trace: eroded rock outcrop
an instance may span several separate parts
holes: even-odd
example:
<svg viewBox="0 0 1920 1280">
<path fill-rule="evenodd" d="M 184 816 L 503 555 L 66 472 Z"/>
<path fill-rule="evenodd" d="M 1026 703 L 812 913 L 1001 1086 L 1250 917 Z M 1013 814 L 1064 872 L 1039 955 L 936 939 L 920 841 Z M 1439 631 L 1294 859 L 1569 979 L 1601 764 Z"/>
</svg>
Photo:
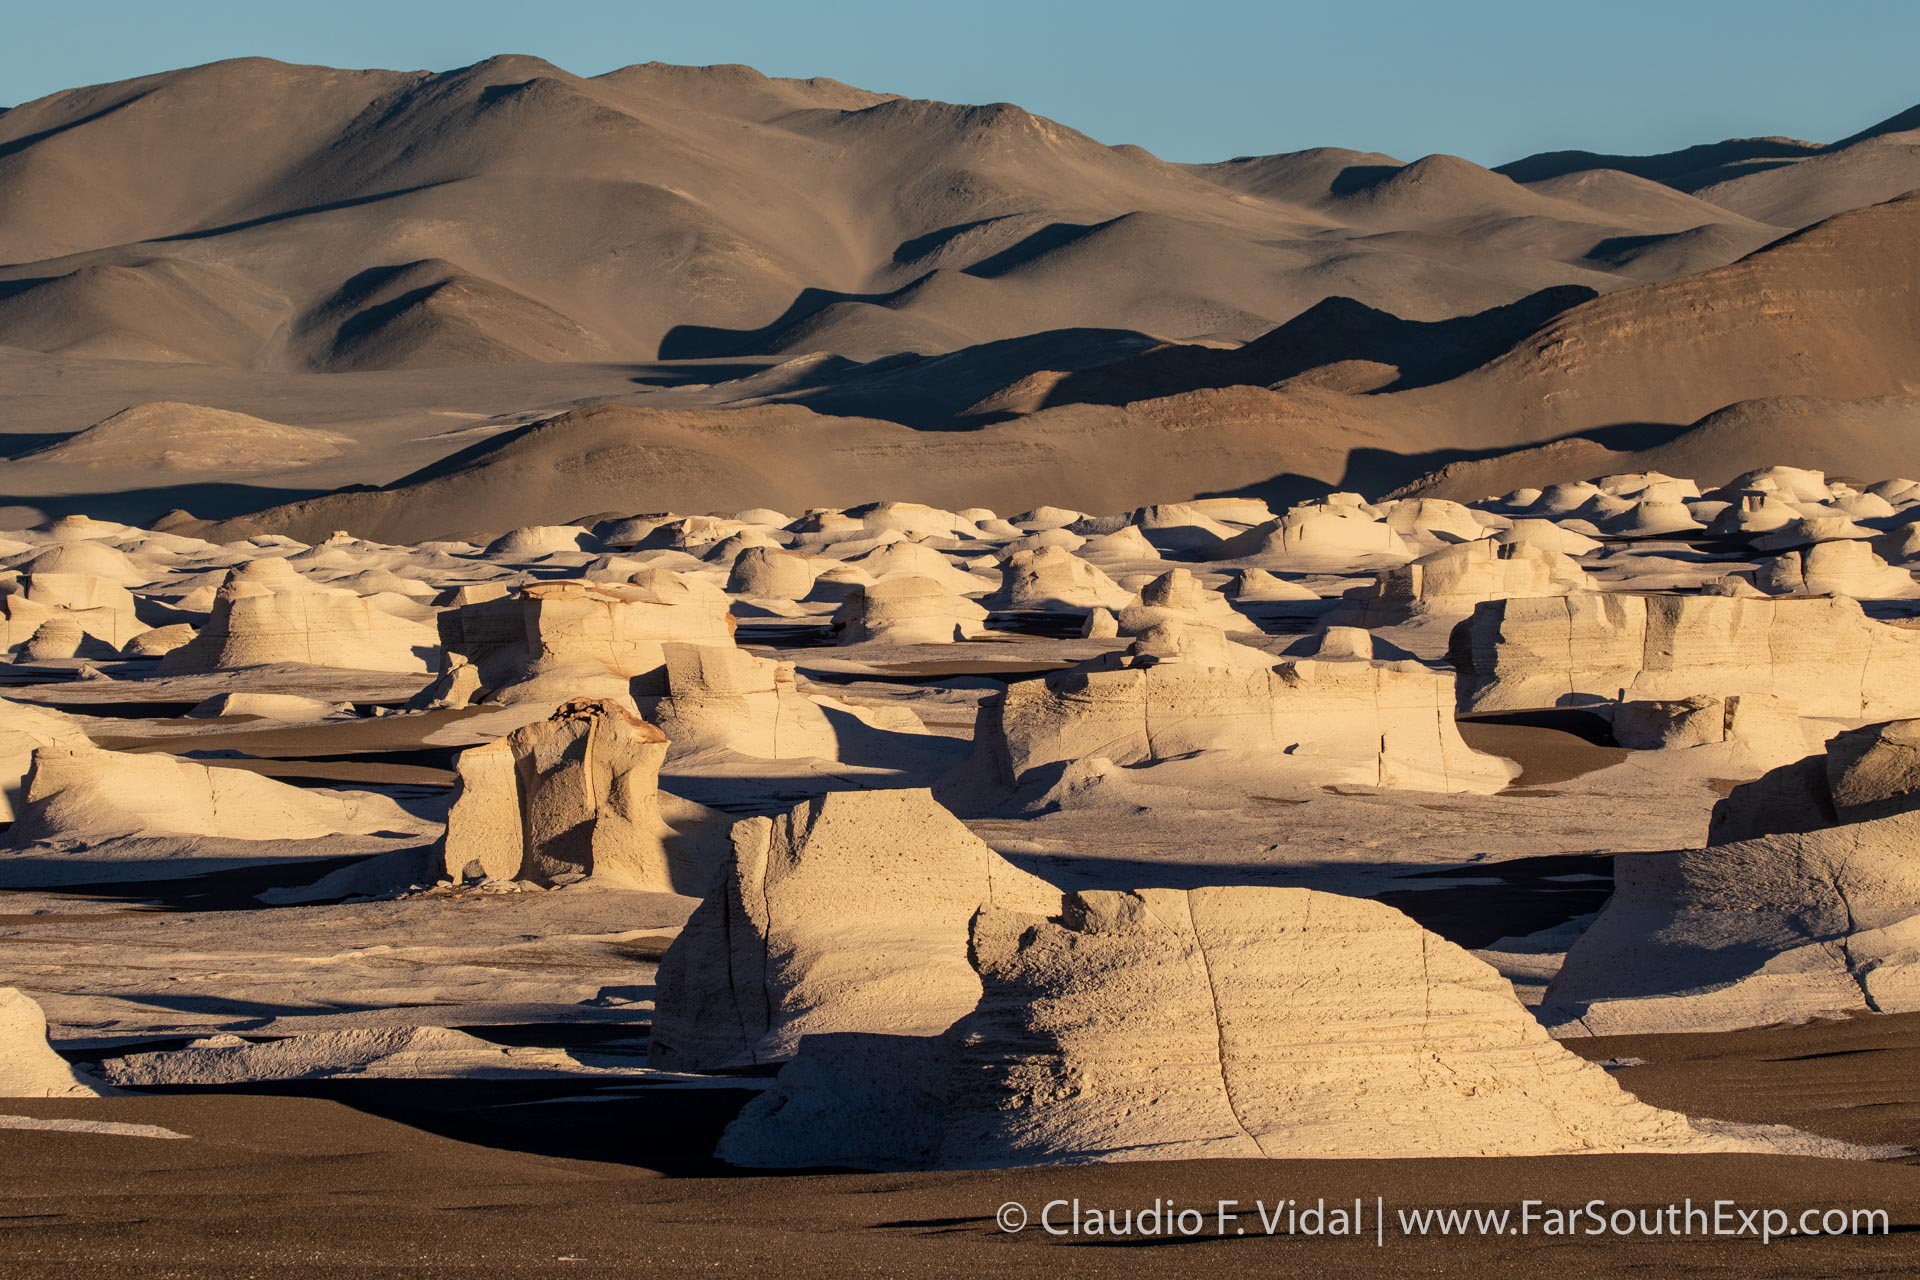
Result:
<svg viewBox="0 0 1920 1280">
<path fill-rule="evenodd" d="M 1592 926 L 1580 938 L 1546 992 L 1539 1015 L 1559 1035 L 1722 1030 L 1845 1012 L 1905 1012 L 1920 1005 L 1920 868 L 1911 853 L 1920 837 L 1920 814 L 1909 812 L 1836 826 L 1769 835 L 1682 852 L 1616 856 L 1614 894 Z"/>
<path fill-rule="evenodd" d="M 1329 629 L 1318 656 L 1283 660 L 1225 639 L 1217 630 L 1175 625 L 1153 628 L 1125 651 L 1011 687 L 983 702 L 976 734 L 976 769 L 1009 789 L 1050 782 L 1065 766 L 1097 757 L 1118 765 L 1151 765 L 1204 753 L 1211 772 L 1241 769 L 1312 785 L 1343 783 L 1440 791 L 1495 792 L 1518 772 L 1509 761 L 1475 752 L 1461 739 L 1454 721 L 1452 678 L 1415 661 L 1374 662 L 1367 633 L 1348 628 Z"/>
<path fill-rule="evenodd" d="M 940 1033 L 978 1003 L 981 985 L 967 958 L 969 920 L 985 904 L 1038 911 L 1058 902 L 1056 890 L 1005 861 L 923 790 L 833 792 L 775 816 L 745 819 L 731 829 L 732 853 L 715 888 L 689 920 L 661 963 L 649 1062 L 669 1069 L 704 1070 L 769 1063 L 790 1057 L 805 1036 L 854 1031 L 916 1036 Z"/>
<path fill-rule="evenodd" d="M 459 786 L 448 820 L 441 861 L 449 877 L 556 883 L 589 876 L 615 886 L 695 895 L 705 892 L 720 855 L 711 812 L 658 791 L 659 770 L 667 751 L 666 735 L 618 702 L 575 698 L 548 717 L 490 743 L 462 752 L 455 762 Z"/>
<path fill-rule="evenodd" d="M 721 1158 L 745 1166 L 970 1167 L 1185 1158 L 1380 1158 L 1780 1149 L 1792 1141 L 1783 1131 L 1733 1130 L 1641 1104 L 1604 1072 L 1557 1045 L 1531 1018 L 1495 969 L 1383 904 L 1292 887 L 1070 893 L 1043 909 L 983 908 L 972 928 L 972 954 L 984 989 L 976 1009 L 944 1036 L 830 1035 L 808 1041 L 768 1094 L 750 1104 L 722 1138 Z"/>
<path fill-rule="evenodd" d="M 370 792 L 297 787 L 241 769 L 210 766 L 162 754 L 109 751 L 67 741 L 35 749 L 24 786 L 24 802 L 7 839 L 17 845 L 39 840 L 87 840 L 126 836 L 176 836 L 264 842 L 308 840 L 339 834 L 371 835 L 416 829 L 418 825 L 392 798 Z"/>
<path fill-rule="evenodd" d="M 162 674 L 189 674 L 278 663 L 289 663 L 372 671 L 429 672 L 439 663 L 438 636 L 432 627 L 393 614 L 350 591 L 328 588 L 307 580 L 280 559 L 254 560 L 230 573 L 217 593 L 210 616 L 191 641 L 166 653 L 159 662 Z"/>
<path fill-rule="evenodd" d="M 103 1090 L 76 1070 L 49 1046 L 46 1019 L 38 1003 L 12 987 L 0 987 L 0 1098 L 75 1098 L 96 1097 Z"/>
<path fill-rule="evenodd" d="M 1702 595 L 1632 595 L 1580 593 L 1561 597 L 1496 600 L 1479 605 L 1455 635 L 1454 659 L 1462 674 L 1462 710 L 1483 712 L 1586 705 L 1617 701 L 1767 693 L 1794 704 L 1802 715 L 1860 719 L 1920 714 L 1920 633 L 1868 620 L 1856 601 L 1843 598 L 1742 598 Z"/>
<path fill-rule="evenodd" d="M 556 705 L 570 697 L 629 698 L 635 693 L 664 693 L 666 643 L 732 645 L 733 625 L 725 593 L 668 572 L 654 572 L 643 581 L 614 584 L 571 579 L 530 584 L 513 593 L 450 608 L 439 616 L 439 632 L 446 649 L 475 665 L 485 700 L 503 703 L 548 701 Z"/>
<path fill-rule="evenodd" d="M 939 582 L 918 576 L 896 576 L 854 589 L 846 596 L 832 618 L 839 643 L 925 644 L 950 643 L 978 636 L 986 630 L 987 610 Z"/>
</svg>

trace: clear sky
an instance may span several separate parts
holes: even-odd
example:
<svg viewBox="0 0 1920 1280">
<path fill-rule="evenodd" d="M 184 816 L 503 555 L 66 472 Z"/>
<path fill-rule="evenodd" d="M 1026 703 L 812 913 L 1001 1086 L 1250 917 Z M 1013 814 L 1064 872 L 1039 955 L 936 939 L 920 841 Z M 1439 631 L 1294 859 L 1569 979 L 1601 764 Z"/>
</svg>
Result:
<svg viewBox="0 0 1920 1280">
<path fill-rule="evenodd" d="M 1529 0 L 1099 0 L 544 0 L 71 0 L 0 7 L 0 102 L 18 103 L 64 88 L 247 54 L 338 66 L 447 69 L 503 52 L 535 54 L 582 75 L 636 62 L 746 63 L 773 75 L 825 75 L 870 89 L 963 102 L 1012 101 L 1111 143 L 1137 143 L 1171 160 L 1198 161 L 1332 144 L 1409 158 L 1443 150 L 1491 165 L 1546 148 L 1641 152 L 1742 135 L 1781 134 L 1826 142 L 1920 102 L 1920 0 Z"/>
</svg>

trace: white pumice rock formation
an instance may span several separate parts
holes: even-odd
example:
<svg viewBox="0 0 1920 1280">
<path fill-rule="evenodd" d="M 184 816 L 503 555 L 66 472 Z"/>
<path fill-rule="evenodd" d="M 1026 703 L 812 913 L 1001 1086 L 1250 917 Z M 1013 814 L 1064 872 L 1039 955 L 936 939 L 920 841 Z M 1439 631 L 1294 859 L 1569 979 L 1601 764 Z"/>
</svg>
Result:
<svg viewBox="0 0 1920 1280">
<path fill-rule="evenodd" d="M 968 960 L 968 922 L 985 905 L 1040 912 L 1059 901 L 1056 890 L 1001 858 L 923 790 L 835 791 L 775 816 L 745 819 L 732 827 L 732 853 L 711 893 L 693 915 L 661 963 L 650 1052 L 652 1065 L 681 1071 L 768 1064 L 791 1056 L 804 1037 L 826 1033 L 869 1032 L 911 1036 L 936 1035 L 976 1005 L 982 988 Z"/>
<path fill-rule="evenodd" d="M 1169 623 L 1143 633 L 1127 651 L 1017 685 L 981 704 L 974 769 L 1005 788 L 1025 788 L 1078 761 L 1098 756 L 1117 765 L 1153 765 L 1203 754 L 1211 771 L 1245 771 L 1311 785 L 1338 783 L 1438 791 L 1496 792 L 1518 772 L 1509 761 L 1475 752 L 1461 739 L 1453 719 L 1453 679 L 1417 662 L 1374 662 L 1369 637 L 1362 657 L 1342 642 L 1352 629 L 1334 628 L 1322 642 L 1322 655 L 1283 660 L 1228 640 L 1211 628 Z"/>
<path fill-rule="evenodd" d="M 599 551 L 602 545 L 589 530 L 576 526 L 526 526 L 512 530 L 489 543 L 482 552 L 485 558 L 498 561 L 531 561 L 554 555 L 565 556 Z"/>
<path fill-rule="evenodd" d="M 249 717 L 299 723 L 331 718 L 352 718 L 355 713 L 351 703 L 331 703 L 318 699 L 295 695 L 237 691 L 217 695 L 195 706 L 185 714 L 190 718 Z"/>
<path fill-rule="evenodd" d="M 1263 568 L 1245 568 L 1236 573 L 1225 593 L 1231 599 L 1249 603 L 1297 602 L 1318 602 L 1321 598 L 1315 591 L 1301 584 L 1277 577 Z"/>
<path fill-rule="evenodd" d="M 211 614 L 192 641 L 163 655 L 160 665 L 162 674 L 187 674 L 283 663 L 373 671 L 430 672 L 438 662 L 438 635 L 433 627 L 396 616 L 349 591 L 325 587 L 306 579 L 282 560 L 261 558 L 232 571 L 219 589 Z"/>
<path fill-rule="evenodd" d="M 1143 585 L 1132 602 L 1116 614 L 1117 633 L 1123 636 L 1137 636 L 1162 623 L 1172 621 L 1205 625 L 1229 633 L 1236 632 L 1258 634 L 1259 628 L 1231 605 L 1223 595 L 1207 587 L 1187 569 L 1175 567 Z"/>
<path fill-rule="evenodd" d="M 1759 589 L 1773 595 L 1842 595 L 1865 600 L 1911 599 L 1920 596 L 1920 584 L 1908 570 L 1888 565 L 1865 540 L 1823 541 L 1803 550 L 1788 552 L 1761 563 L 1754 580 Z"/>
<path fill-rule="evenodd" d="M 258 1044 L 231 1033 L 199 1038 L 180 1048 L 123 1055 L 102 1064 L 102 1075 L 115 1086 L 178 1088 L 347 1077 L 355 1079 L 517 1079 L 600 1074 L 560 1050 L 502 1046 L 452 1028 L 399 1026 L 302 1033 Z"/>
<path fill-rule="evenodd" d="M 1372 605 L 1389 609 L 1421 607 L 1442 611 L 1467 611 L 1478 602 L 1511 597 L 1545 597 L 1592 589 L 1592 578 L 1568 555 L 1534 545 L 1485 539 L 1450 545 L 1405 565 L 1388 568 L 1376 576 Z"/>
<path fill-rule="evenodd" d="M 1772 694 L 1794 704 L 1802 715 L 1861 720 L 1920 714 L 1920 633 L 1868 620 L 1857 601 L 1846 598 L 1735 598 L 1722 596 L 1581 593 L 1558 597 L 1496 600 L 1479 605 L 1456 637 L 1454 660 L 1462 672 L 1462 710 L 1481 712 L 1737 694 Z"/>
<path fill-rule="evenodd" d="M 726 585 L 728 594 L 753 598 L 800 600 L 812 591 L 818 566 L 811 558 L 790 552 L 776 546 L 747 547 L 732 563 Z"/>
<path fill-rule="evenodd" d="M 50 1047 L 45 1015 L 35 1000 L 13 987 L 0 987 L 0 1098 L 95 1098 L 103 1092 L 102 1087 L 79 1072 Z"/>
<path fill-rule="evenodd" d="M 1389 524 L 1356 507 L 1326 505 L 1317 507 L 1296 507 L 1280 518 L 1225 540 L 1209 553 L 1212 559 L 1252 562 L 1263 568 L 1310 572 L 1336 572 L 1377 568 L 1411 561 L 1417 553 Z"/>
<path fill-rule="evenodd" d="M 641 582 L 606 584 L 567 579 L 529 584 L 512 594 L 451 608 L 439 616 L 439 632 L 445 648 L 477 666 L 485 699 L 498 703 L 547 702 L 556 705 L 574 696 L 622 698 L 641 692 L 664 692 L 666 643 L 731 645 L 734 626 L 726 595 L 707 584 L 656 571 Z"/>
<path fill-rule="evenodd" d="M 1551 520 L 1538 518 L 1520 518 L 1512 521 L 1507 528 L 1497 531 L 1493 536 L 1493 541 L 1506 545 L 1523 545 L 1575 557 L 1583 556 L 1600 550 L 1604 544 L 1598 540 L 1564 528 Z"/>
<path fill-rule="evenodd" d="M 1190 890 L 1091 891 L 1069 894 L 1040 909 L 984 908 L 973 924 L 971 952 L 984 990 L 976 1009 L 944 1036 L 828 1035 L 806 1042 L 770 1092 L 748 1106 L 725 1134 L 716 1154 L 738 1166 L 765 1167 L 963 1168 L 1187 1158 L 1309 1159 L 1845 1149 L 1843 1145 L 1772 1128 L 1705 1123 L 1640 1103 L 1605 1072 L 1552 1041 L 1492 967 L 1384 904 L 1298 888 L 1213 887 Z"/>
<path fill-rule="evenodd" d="M 670 643 L 665 646 L 667 694 L 640 698 L 645 716 L 667 734 L 672 759 L 718 751 L 765 760 L 840 760 L 845 738 L 863 730 L 923 736 L 925 728 L 909 708 L 894 706 L 856 706 L 800 684 L 793 664 L 760 657 L 739 648 Z"/>
<path fill-rule="evenodd" d="M 986 631 L 987 609 L 956 593 L 944 582 L 918 576 L 892 576 L 855 589 L 845 597 L 832 618 L 839 644 L 944 644 L 975 637 Z"/>
<path fill-rule="evenodd" d="M 991 607 L 1004 610 L 1087 610 L 1098 606 L 1118 610 L 1128 603 L 1132 595 L 1096 566 L 1063 549 L 1050 547 L 1014 553 L 1004 561 L 1002 588 L 992 596 Z"/>
<path fill-rule="evenodd" d="M 461 753 L 456 762 L 459 783 L 442 846 L 442 866 L 451 879 L 528 880 L 543 885 L 585 876 L 618 887 L 696 895 L 705 892 L 721 853 L 709 811 L 659 792 L 657 779 L 667 751 L 665 734 L 617 702 L 576 698 L 546 719 L 520 728 L 503 738 Z"/>
<path fill-rule="evenodd" d="M 93 745 L 80 721 L 66 713 L 0 698 L 0 822 L 13 822 L 24 800 L 25 780 L 32 768 L 34 753 L 43 748 L 90 750 Z"/>
<path fill-rule="evenodd" d="M 370 835 L 418 828 L 392 798 L 372 792 L 297 787 L 238 768 L 215 767 L 162 754 L 100 750 L 91 746 L 64 742 L 35 748 L 16 822 L 5 838 L 16 847 L 40 840 L 84 841 L 126 836 L 210 837 L 232 841 L 293 842 L 340 834 Z"/>
<path fill-rule="evenodd" d="M 1574 946 L 1543 998 L 1540 1017 L 1558 1035 L 1724 1030 L 1847 1012 L 1902 1012 L 1920 1009 L 1920 870 L 1911 853 L 1920 835 L 1920 815 L 1912 811 L 1809 831 L 1774 834 L 1690 851 L 1616 856 L 1614 894 L 1599 917 Z"/>
<path fill-rule="evenodd" d="M 1702 746 L 1732 745 L 1740 748 L 1764 768 L 1797 760 L 1807 754 L 1808 746 L 1796 707 L 1770 694 L 1713 697 L 1702 695 L 1671 701 L 1627 701 L 1612 707 L 1610 719 L 1615 739 L 1623 747 L 1636 750 L 1676 750 Z"/>
</svg>

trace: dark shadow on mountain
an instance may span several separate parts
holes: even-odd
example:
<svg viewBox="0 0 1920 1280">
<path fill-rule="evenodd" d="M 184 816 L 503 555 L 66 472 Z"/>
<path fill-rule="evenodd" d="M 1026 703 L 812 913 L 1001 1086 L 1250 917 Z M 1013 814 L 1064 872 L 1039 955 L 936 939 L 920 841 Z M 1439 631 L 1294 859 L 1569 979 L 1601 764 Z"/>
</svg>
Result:
<svg viewBox="0 0 1920 1280">
<path fill-rule="evenodd" d="M 977 429 L 990 421 L 966 412 L 980 401 L 1039 371 L 1080 371 L 1113 364 L 1154 348 L 1156 340 L 1133 329 L 1067 328 L 979 344 L 940 356 L 899 355 L 857 364 L 808 371 L 805 383 L 777 391 L 780 398 L 804 405 L 818 413 L 880 419 L 922 430 Z"/>
<path fill-rule="evenodd" d="M 253 513 L 270 507 L 355 488 L 364 489 L 371 486 L 353 486 L 348 489 L 278 488 L 223 482 L 165 485 L 117 492 L 20 495 L 0 492 L 0 506 L 18 506 L 38 509 L 46 520 L 77 514 L 150 528 L 159 517 L 176 510 L 184 510 L 206 519 L 221 519 Z"/>
<path fill-rule="evenodd" d="M 449 184 L 444 182 L 432 182 L 418 185 L 286 210 L 228 224 L 152 238 L 148 243 L 170 243 L 212 238 L 234 232 L 323 213 L 374 204 Z"/>
<path fill-rule="evenodd" d="M 1400 171 L 1400 167 L 1389 165 L 1352 165 L 1344 168 L 1329 184 L 1329 194 L 1336 196 L 1352 195 L 1371 189 Z"/>
<path fill-rule="evenodd" d="M 1689 193 L 1722 181 L 1789 164 L 1826 150 L 1820 145 L 1781 138 L 1733 139 L 1650 155 L 1622 155 L 1573 150 L 1540 153 L 1494 167 L 1493 171 L 1523 184 L 1575 173 L 1603 169 L 1620 171 Z"/>
<path fill-rule="evenodd" d="M 671 388 L 719 384 L 750 377 L 765 371 L 770 365 L 758 363 L 715 363 L 709 364 L 672 365 L 663 364 L 651 366 L 648 372 L 634 374 L 628 379 L 635 385 L 656 388 Z"/>
<path fill-rule="evenodd" d="M 1106 223 L 1088 224 L 1054 223 L 1037 230 L 1011 246 L 965 268 L 963 273 L 985 279 L 998 278 L 1048 253 L 1079 240 Z"/>
<path fill-rule="evenodd" d="M 147 90 L 78 118 L 39 132 L 22 136 L 0 144 L 0 160 L 29 148 L 43 141 L 102 119 L 137 103 L 149 95 L 154 90 Z"/>
<path fill-rule="evenodd" d="M 33 276 L 0 281 L 0 302 L 62 278 L 57 276 Z"/>
<path fill-rule="evenodd" d="M 1410 321 L 1346 297 L 1329 297 L 1239 349 L 1226 350 L 1188 345 L 1165 345 L 1122 362 L 1087 370 L 1062 380 L 1047 393 L 1044 408 L 1073 403 L 1119 405 L 1207 388 L 1239 385 L 1266 386 L 1339 362 L 1367 362 L 1391 367 L 1396 372 L 1374 392 L 1402 391 L 1446 381 L 1493 359 L 1564 311 L 1599 296 L 1587 286 L 1569 285 L 1543 289 L 1520 300 L 1467 316 L 1438 321 Z"/>
<path fill-rule="evenodd" d="M 766 325 L 752 329 L 731 329 L 722 327 L 684 324 L 673 327 L 662 338 L 657 355 L 660 360 L 703 359 L 769 354 L 779 336 L 836 303 L 857 302 L 883 306 L 903 291 L 868 294 L 857 294 L 809 287 L 804 289 L 778 318 Z"/>
<path fill-rule="evenodd" d="M 1005 215 L 955 224 L 901 242 L 894 251 L 892 258 L 894 265 L 908 265 L 935 253 L 967 232 L 1005 220 Z"/>
<path fill-rule="evenodd" d="M 42 432 L 12 434 L 0 436 L 0 457 L 10 460 L 22 458 L 71 439 L 80 432 Z"/>
<path fill-rule="evenodd" d="M 1338 491 L 1358 492 L 1374 500 L 1401 490 L 1454 463 L 1480 461 L 1537 449 L 1559 441 L 1586 440 L 1614 452 L 1634 452 L 1666 443 L 1687 431 L 1688 425 L 1638 422 L 1613 424 L 1544 441 L 1482 449 L 1440 449 L 1407 455 L 1379 448 L 1361 448 L 1350 451 L 1342 476 L 1333 482 L 1297 473 L 1281 473 L 1231 489 L 1208 491 L 1196 497 L 1255 497 L 1277 509 Z"/>
</svg>

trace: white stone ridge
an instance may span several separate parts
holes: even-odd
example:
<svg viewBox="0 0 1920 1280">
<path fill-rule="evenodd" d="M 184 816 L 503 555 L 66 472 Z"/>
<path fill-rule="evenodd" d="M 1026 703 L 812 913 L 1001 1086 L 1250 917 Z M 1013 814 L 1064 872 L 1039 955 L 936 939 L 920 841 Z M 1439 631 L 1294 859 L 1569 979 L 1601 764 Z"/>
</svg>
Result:
<svg viewBox="0 0 1920 1280">
<path fill-rule="evenodd" d="M 717 1148 L 721 1158 L 746 1167 L 982 1168 L 1087 1162 L 1207 1158 L 1330 1159 L 1719 1151 L 1837 1153 L 1845 1146 L 1786 1131 L 1705 1123 L 1640 1103 L 1607 1074 L 1549 1038 L 1492 967 L 1384 904 L 1299 888 L 1242 887 L 1069 893 L 1040 911 L 993 906 L 976 917 L 971 950 L 984 990 L 976 1009 L 943 1035 L 845 1034 L 808 1039 L 772 1089 L 741 1112 Z"/>
<path fill-rule="evenodd" d="M 1625 700 L 1673 700 L 1696 696 L 1771 694 L 1795 705 L 1801 715 L 1861 720 L 1920 714 L 1920 633 L 1869 620 L 1856 601 L 1845 598 L 1740 598 L 1700 595 L 1631 595 L 1589 592 L 1557 597 L 1496 600 L 1478 606 L 1455 641 L 1455 662 L 1463 668 L 1461 710 L 1483 712 L 1586 705 Z"/>
</svg>

